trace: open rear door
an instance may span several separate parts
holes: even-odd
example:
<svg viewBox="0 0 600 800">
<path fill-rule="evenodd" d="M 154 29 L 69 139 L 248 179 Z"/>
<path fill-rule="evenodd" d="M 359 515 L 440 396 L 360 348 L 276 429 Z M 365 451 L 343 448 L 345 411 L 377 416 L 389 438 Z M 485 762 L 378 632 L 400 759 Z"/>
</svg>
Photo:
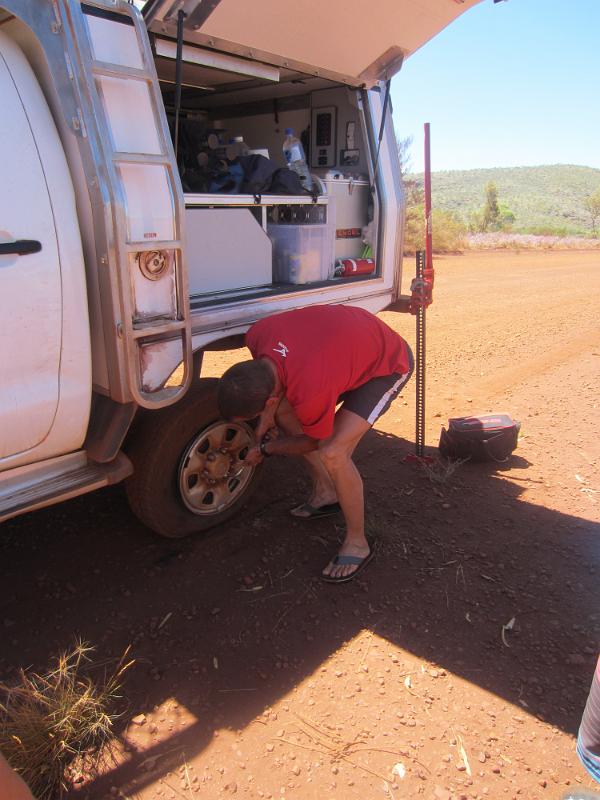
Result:
<svg viewBox="0 0 600 800">
<path fill-rule="evenodd" d="M 148 0 L 142 12 L 151 31 L 176 38 L 177 11 L 184 10 L 184 39 L 189 42 L 255 60 L 318 75 L 354 86 L 369 86 L 380 80 L 386 80 L 399 70 L 403 60 L 480 0 L 372 0 L 368 3 L 357 0 L 298 0 L 290 6 L 278 0 L 254 0 L 250 2 L 230 0 Z"/>
</svg>

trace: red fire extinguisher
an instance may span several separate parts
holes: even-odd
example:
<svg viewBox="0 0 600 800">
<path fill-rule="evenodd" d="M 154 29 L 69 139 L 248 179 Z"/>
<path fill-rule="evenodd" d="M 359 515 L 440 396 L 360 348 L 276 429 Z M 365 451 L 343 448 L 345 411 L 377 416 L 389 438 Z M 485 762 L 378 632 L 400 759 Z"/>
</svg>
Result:
<svg viewBox="0 0 600 800">
<path fill-rule="evenodd" d="M 336 277 L 350 277 L 360 275 L 365 275 L 373 273 L 375 269 L 375 263 L 373 259 L 369 258 L 346 258 L 346 259 L 337 259 L 334 273 Z"/>
</svg>

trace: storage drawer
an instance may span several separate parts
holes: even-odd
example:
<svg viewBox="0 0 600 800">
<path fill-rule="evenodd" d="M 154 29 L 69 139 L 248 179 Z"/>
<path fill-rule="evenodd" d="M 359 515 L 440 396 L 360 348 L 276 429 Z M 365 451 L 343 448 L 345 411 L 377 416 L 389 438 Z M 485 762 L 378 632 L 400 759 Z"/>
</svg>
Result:
<svg viewBox="0 0 600 800">
<path fill-rule="evenodd" d="M 272 282 L 272 246 L 269 238 L 250 210 L 243 208 L 210 208 L 192 207 L 186 209 L 185 223 L 190 295 L 202 294 L 267 285 Z"/>
</svg>

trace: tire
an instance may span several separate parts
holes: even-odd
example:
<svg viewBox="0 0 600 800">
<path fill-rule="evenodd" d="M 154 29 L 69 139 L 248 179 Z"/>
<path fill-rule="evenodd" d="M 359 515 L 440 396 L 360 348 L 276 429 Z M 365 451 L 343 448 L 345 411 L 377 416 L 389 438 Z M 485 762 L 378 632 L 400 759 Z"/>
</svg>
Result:
<svg viewBox="0 0 600 800">
<path fill-rule="evenodd" d="M 179 538 L 209 530 L 234 516 L 249 500 L 257 486 L 260 467 L 242 467 L 245 450 L 255 442 L 252 428 L 245 423 L 228 423 L 220 419 L 216 399 L 217 379 L 203 379 L 190 389 L 183 400 L 169 408 L 144 414 L 125 449 L 134 466 L 134 474 L 124 482 L 130 506 L 141 522 L 160 535 L 171 538 Z"/>
</svg>

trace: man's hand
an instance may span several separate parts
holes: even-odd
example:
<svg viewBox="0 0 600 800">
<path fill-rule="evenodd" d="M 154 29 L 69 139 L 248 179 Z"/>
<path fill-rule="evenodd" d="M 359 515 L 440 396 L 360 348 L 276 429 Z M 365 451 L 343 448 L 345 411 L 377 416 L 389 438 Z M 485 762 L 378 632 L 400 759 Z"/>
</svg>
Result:
<svg viewBox="0 0 600 800">
<path fill-rule="evenodd" d="M 260 451 L 259 444 L 251 448 L 248 452 L 245 458 L 243 463 L 248 466 L 255 466 L 261 463 L 265 459 Z"/>
<path fill-rule="evenodd" d="M 277 427 L 276 425 L 275 418 L 278 406 L 272 405 L 265 408 L 261 414 L 255 430 L 255 436 L 260 442 L 266 434 Z"/>
</svg>

